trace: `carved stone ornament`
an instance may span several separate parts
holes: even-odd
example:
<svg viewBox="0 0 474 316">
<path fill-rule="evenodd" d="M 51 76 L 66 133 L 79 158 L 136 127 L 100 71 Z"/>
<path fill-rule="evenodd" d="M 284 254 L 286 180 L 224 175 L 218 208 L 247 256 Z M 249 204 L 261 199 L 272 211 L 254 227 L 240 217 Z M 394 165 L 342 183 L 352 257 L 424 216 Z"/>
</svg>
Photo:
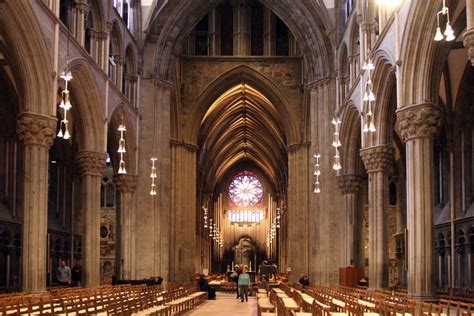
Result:
<svg viewBox="0 0 474 316">
<path fill-rule="evenodd" d="M 431 103 L 426 103 L 424 104 L 410 105 L 397 110 L 397 121 L 402 140 L 406 143 L 409 139 L 432 137 L 437 134 L 442 124 L 443 113 L 441 108 Z"/>
<path fill-rule="evenodd" d="M 118 175 L 114 175 L 113 180 L 117 190 L 120 192 L 127 193 L 133 193 L 135 190 L 137 182 L 137 177 L 136 175 L 128 174 L 116 174 Z"/>
<path fill-rule="evenodd" d="M 17 129 L 16 131 L 20 140 L 26 145 L 38 145 L 47 147 L 51 147 L 56 134 L 57 120 L 52 117 L 40 114 L 26 112 L 20 114 L 17 119 Z"/>
<path fill-rule="evenodd" d="M 368 173 L 369 172 L 384 171 L 391 172 L 393 167 L 394 153 L 393 148 L 385 145 L 377 146 L 361 149 L 360 154 L 366 169 Z"/>
<path fill-rule="evenodd" d="M 465 47 L 468 49 L 468 57 L 470 61 L 472 66 L 474 66 L 474 29 L 467 30 L 464 34 L 463 42 Z"/>
<path fill-rule="evenodd" d="M 357 174 L 345 174 L 338 177 L 338 181 L 339 187 L 343 195 L 344 194 L 354 194 L 358 192 L 362 184 L 362 180 L 363 180 L 362 176 Z"/>
<path fill-rule="evenodd" d="M 85 175 L 91 175 L 102 176 L 103 171 L 106 163 L 106 154 L 104 153 L 89 151 L 80 151 L 76 156 L 76 161 L 82 174 Z"/>
</svg>

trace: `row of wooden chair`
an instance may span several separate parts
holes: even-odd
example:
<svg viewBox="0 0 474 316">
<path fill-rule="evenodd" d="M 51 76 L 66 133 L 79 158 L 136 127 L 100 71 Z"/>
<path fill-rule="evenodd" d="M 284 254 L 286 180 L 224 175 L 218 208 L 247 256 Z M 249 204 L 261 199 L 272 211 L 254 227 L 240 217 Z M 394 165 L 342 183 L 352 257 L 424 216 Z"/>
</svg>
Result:
<svg viewBox="0 0 474 316">
<path fill-rule="evenodd" d="M 139 285 L 135 286 L 125 285 L 96 288 L 73 288 L 55 289 L 48 293 L 36 294 L 26 294 L 22 293 L 0 297 L 0 315 L 129 315 L 133 314 L 148 315 L 162 315 L 181 314 L 195 307 L 206 298 L 207 292 L 197 292 L 197 287 L 194 282 L 189 284 L 174 284 L 167 286 L 166 290 L 159 286 L 153 286 Z"/>
</svg>

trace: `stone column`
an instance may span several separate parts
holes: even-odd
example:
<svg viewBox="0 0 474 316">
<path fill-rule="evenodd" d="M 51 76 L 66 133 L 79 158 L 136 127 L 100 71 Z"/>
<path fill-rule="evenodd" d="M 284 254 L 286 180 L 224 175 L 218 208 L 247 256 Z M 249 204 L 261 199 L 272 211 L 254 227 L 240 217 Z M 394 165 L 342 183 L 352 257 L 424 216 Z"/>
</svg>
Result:
<svg viewBox="0 0 474 316">
<path fill-rule="evenodd" d="M 74 29 L 75 36 L 76 40 L 80 43 L 81 46 L 84 46 L 85 42 L 85 15 L 88 7 L 87 2 L 87 0 L 75 0 L 74 17 L 75 24 Z"/>
<path fill-rule="evenodd" d="M 46 290 L 47 263 L 47 230 L 48 224 L 47 217 L 49 148 L 53 143 L 56 127 L 56 119 L 48 116 L 27 112 L 18 115 L 17 124 L 17 133 L 24 146 L 23 169 L 24 176 L 22 180 L 23 201 L 22 244 L 22 290 L 26 292 L 41 292 Z"/>
<path fill-rule="evenodd" d="M 349 265 L 351 260 L 355 261 L 355 239 L 356 231 L 355 231 L 357 220 L 357 195 L 362 183 L 362 176 L 355 174 L 347 174 L 339 176 L 339 186 L 344 198 L 345 214 L 344 222 L 345 224 L 342 231 L 344 232 L 344 256 L 343 260 L 346 265 Z"/>
<path fill-rule="evenodd" d="M 83 257 L 83 282 L 86 287 L 96 287 L 100 285 L 100 192 L 100 188 L 103 169 L 105 165 L 106 154 L 104 153 L 89 151 L 80 151 L 76 156 L 76 161 L 81 173 L 81 202 L 82 200 L 81 210 L 83 218 L 83 249 L 82 253 Z"/>
<path fill-rule="evenodd" d="M 369 177 L 369 186 L 368 190 L 369 200 L 369 285 L 370 289 L 383 288 L 388 286 L 388 226 L 387 228 L 389 191 L 388 176 L 393 164 L 393 148 L 386 145 L 362 148 L 360 153 Z"/>
<path fill-rule="evenodd" d="M 196 172 L 197 162 L 196 158 L 197 146 L 186 142 L 173 140 L 171 143 L 171 158 L 172 164 L 171 185 L 172 189 L 171 198 L 171 211 L 172 215 L 171 220 L 172 242 L 170 264 L 170 279 L 173 281 L 188 281 L 190 276 L 196 272 L 195 267 L 196 223 Z"/>
<path fill-rule="evenodd" d="M 116 63 L 115 72 L 115 83 L 118 89 L 123 93 L 123 85 L 122 83 L 124 79 L 123 68 L 125 67 L 123 67 L 125 60 L 126 59 L 122 56 L 115 56 L 114 59 Z"/>
<path fill-rule="evenodd" d="M 407 106 L 397 110 L 397 119 L 402 139 L 406 144 L 407 210 L 408 244 L 408 294 L 418 299 L 431 299 L 434 294 L 433 262 L 434 258 L 433 253 L 433 217 L 434 199 L 433 150 L 433 138 L 441 126 L 443 114 L 440 107 L 431 103 L 420 104 Z"/>
<path fill-rule="evenodd" d="M 221 18 L 219 10 L 215 8 L 209 13 L 209 56 L 219 56 L 221 51 Z"/>
<path fill-rule="evenodd" d="M 264 8 L 264 22 L 263 26 L 264 30 L 264 56 L 274 56 L 276 53 L 276 21 L 275 16 L 272 11 L 265 7 Z"/>
<path fill-rule="evenodd" d="M 234 45 L 233 47 L 234 51 L 234 55 L 239 56 L 249 56 L 251 52 L 250 33 L 250 7 L 245 1 L 239 0 L 233 0 L 232 3 L 234 14 Z"/>
<path fill-rule="evenodd" d="M 135 209 L 132 197 L 136 188 L 137 176 L 129 174 L 119 174 L 114 176 L 114 183 L 119 194 L 118 208 L 119 212 L 119 243 L 120 241 L 119 254 L 117 257 L 120 261 L 120 271 L 119 276 L 123 279 L 135 279 L 135 262 L 136 258 L 135 253 L 135 234 L 136 230 L 135 225 Z"/>
<path fill-rule="evenodd" d="M 360 65 L 362 65 L 366 61 L 374 43 L 375 43 L 375 21 L 373 22 L 365 22 L 364 20 L 364 22 L 360 24 Z"/>
<path fill-rule="evenodd" d="M 109 49 L 108 38 L 108 34 L 110 34 L 106 31 L 102 31 L 100 32 L 96 32 L 97 42 L 97 51 L 96 53 L 97 57 L 97 61 L 101 69 L 107 73 L 108 73 L 109 58 L 109 54 L 108 49 Z"/>
<path fill-rule="evenodd" d="M 288 265 L 291 267 L 292 271 L 289 277 L 291 281 L 296 281 L 300 273 L 309 274 L 309 196 L 310 192 L 309 173 L 309 143 L 300 143 L 288 146 L 288 246 Z"/>
<path fill-rule="evenodd" d="M 470 61 L 472 66 L 474 66 L 474 3 L 470 0 L 466 1 L 466 8 L 467 24 L 466 31 L 464 34 L 464 45 L 468 50 L 468 57 Z"/>
</svg>

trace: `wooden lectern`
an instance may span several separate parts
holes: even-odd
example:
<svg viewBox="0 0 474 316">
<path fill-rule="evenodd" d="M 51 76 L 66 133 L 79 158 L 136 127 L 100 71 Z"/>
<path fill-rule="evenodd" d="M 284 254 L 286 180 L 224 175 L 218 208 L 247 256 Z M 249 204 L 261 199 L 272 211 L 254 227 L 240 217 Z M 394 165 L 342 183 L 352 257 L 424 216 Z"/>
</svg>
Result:
<svg viewBox="0 0 474 316">
<path fill-rule="evenodd" d="M 340 268 L 339 271 L 339 283 L 341 286 L 356 287 L 357 287 L 358 281 L 364 278 L 364 269 L 360 267 L 353 267 L 347 266 L 349 267 Z"/>
</svg>

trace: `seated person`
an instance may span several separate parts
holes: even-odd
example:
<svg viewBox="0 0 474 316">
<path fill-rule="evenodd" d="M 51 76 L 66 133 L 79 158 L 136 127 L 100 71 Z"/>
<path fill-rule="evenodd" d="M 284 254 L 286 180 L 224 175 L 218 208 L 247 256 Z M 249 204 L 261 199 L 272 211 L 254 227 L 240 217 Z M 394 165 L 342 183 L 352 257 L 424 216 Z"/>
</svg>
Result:
<svg viewBox="0 0 474 316">
<path fill-rule="evenodd" d="M 262 278 L 259 284 L 258 285 L 258 289 L 265 289 L 268 293 L 268 280 L 269 282 L 268 276 L 264 275 L 262 275 Z"/>
<path fill-rule="evenodd" d="M 300 278 L 298 282 L 303 286 L 303 289 L 307 288 L 308 286 L 309 288 L 309 279 L 306 275 L 302 274 L 300 274 Z"/>
<path fill-rule="evenodd" d="M 213 300 L 217 299 L 216 298 L 216 290 L 209 286 L 209 285 L 207 281 L 204 277 L 204 275 L 200 275 L 200 277 L 198 280 L 199 291 L 208 292 L 208 299 Z"/>
</svg>

